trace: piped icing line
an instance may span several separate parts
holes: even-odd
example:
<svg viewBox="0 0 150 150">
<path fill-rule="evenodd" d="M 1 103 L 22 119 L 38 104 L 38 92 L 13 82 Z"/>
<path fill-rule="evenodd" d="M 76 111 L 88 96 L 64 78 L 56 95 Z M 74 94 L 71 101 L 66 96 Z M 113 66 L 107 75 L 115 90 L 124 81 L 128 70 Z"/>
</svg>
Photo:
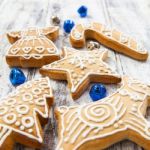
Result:
<svg viewBox="0 0 150 150">
<path fill-rule="evenodd" d="M 146 102 L 149 98 L 148 94 L 146 93 L 150 93 L 150 87 L 145 85 L 145 86 L 138 81 L 137 83 L 137 81 L 133 83 L 132 79 L 127 77 L 123 77 L 123 81 L 122 85 L 119 90 L 118 90 L 110 96 L 103 99 L 101 101 L 93 102 L 80 106 L 74 108 L 76 109 L 71 110 L 70 107 L 65 107 L 66 111 L 60 115 L 61 120 L 60 118 L 59 122 L 61 125 L 61 134 L 58 146 L 57 145 L 57 150 L 60 149 L 66 150 L 66 148 L 69 148 L 69 145 L 73 145 L 72 150 L 76 150 L 82 146 L 82 144 L 88 143 L 88 141 L 92 141 L 106 137 L 111 136 L 126 130 L 131 130 L 137 133 L 142 137 L 145 139 L 150 141 L 150 125 L 147 120 L 143 117 L 143 112 L 141 112 L 143 105 L 148 103 Z M 70 114 L 69 118 L 72 120 L 75 118 L 77 121 L 76 123 L 71 125 L 72 127 L 69 131 L 73 129 L 73 131 L 77 130 L 82 132 L 76 132 L 76 134 L 72 133 L 68 138 L 67 142 L 62 140 L 65 138 L 65 131 L 66 127 L 70 126 L 70 122 L 67 120 L 68 123 L 66 125 L 64 124 L 68 118 L 68 114 Z M 99 117 L 109 110 L 103 111 L 101 109 L 97 109 L 101 107 L 104 105 L 110 106 L 111 104 L 111 114 L 106 113 L 106 117 L 102 120 L 102 117 Z M 139 100 L 135 100 L 132 96 L 132 94 L 141 96 L 140 102 Z M 106 121 L 107 116 L 111 116 L 112 115 L 111 121 L 107 119 Z M 114 130 L 109 130 L 109 132 L 106 132 L 106 126 L 107 128 L 111 128 Z M 112 108 L 114 109 L 116 115 L 113 114 L 113 112 Z M 60 107 L 59 106 L 58 111 L 62 108 Z M 126 92 L 120 92 L 122 91 L 128 91 Z M 65 148 L 62 146 L 65 145 Z M 117 98 L 117 102 L 115 101 Z M 94 119 L 92 118 L 95 117 Z M 108 125 L 107 123 L 108 120 Z"/>
<path fill-rule="evenodd" d="M 129 36 L 128 36 L 119 31 L 118 31 L 115 29 L 108 28 L 103 25 L 99 23 L 94 22 L 89 24 L 91 25 L 89 26 L 88 26 L 81 24 L 77 24 L 72 30 L 70 36 L 70 40 L 72 45 L 76 47 L 83 47 L 84 44 L 86 39 L 85 31 L 93 32 L 93 31 L 99 34 L 99 36 L 100 36 L 107 39 L 110 43 L 110 41 L 115 44 L 115 43 L 119 44 L 120 47 L 124 48 L 124 47 L 131 51 L 133 53 L 142 56 L 135 56 L 131 55 L 124 51 L 119 50 L 119 47 L 118 49 L 113 47 L 108 44 L 101 41 L 100 42 L 106 46 L 107 46 L 117 51 L 125 54 L 136 59 L 142 60 L 146 60 L 148 55 L 148 51 L 143 48 L 143 46 L 140 46 L 138 45 L 142 45 L 136 41 L 138 40 L 134 40 Z M 136 47 L 134 49 L 134 46 L 130 43 L 136 43 Z M 115 34 L 119 34 L 117 38 L 116 39 Z M 94 38 L 94 35 L 93 37 L 90 38 Z M 96 27 L 100 26 L 99 27 L 99 28 Z M 98 40 L 97 38 L 96 40 Z"/>
<path fill-rule="evenodd" d="M 43 142 L 43 139 L 39 129 L 37 118 L 37 114 L 41 114 L 39 115 L 44 118 L 48 118 L 49 114 L 49 110 L 48 109 L 49 107 L 46 101 L 47 98 L 52 98 L 52 90 L 50 87 L 50 83 L 48 78 L 41 78 L 41 79 L 30 81 L 29 81 L 24 85 L 27 85 L 31 83 L 35 85 L 36 84 L 40 83 L 41 87 L 45 84 L 48 86 L 42 89 L 45 90 L 40 100 L 36 99 L 35 100 L 35 104 L 33 105 L 39 105 L 39 107 L 38 108 L 34 107 L 32 111 L 33 118 L 27 115 L 29 111 L 29 106 L 32 105 L 33 104 L 29 104 L 27 107 L 27 102 L 29 102 L 34 99 L 33 97 L 29 99 L 26 99 L 25 104 L 21 98 L 20 101 L 22 103 L 19 103 L 19 100 L 17 101 L 13 98 L 4 97 L 0 103 L 2 104 L 11 105 L 13 112 L 16 108 L 16 112 L 18 112 L 18 118 L 20 114 L 20 118 L 21 117 L 20 121 L 16 121 L 19 119 L 15 117 L 10 121 L 8 119 L 8 115 L 12 114 L 12 116 L 17 116 L 17 114 L 10 113 L 6 114 L 6 112 L 2 111 L 2 109 L 7 107 L 5 105 L 1 106 L 0 105 L 1 116 L 4 115 L 4 116 L 0 118 L 3 119 L 3 123 L 1 120 L 0 127 L 5 129 L 9 131 L 4 135 L 0 132 L 0 145 L 2 145 L 6 138 L 13 132 L 15 132 L 23 135 L 28 137 L 29 138 L 37 141 L 41 143 Z M 15 93 L 8 96 L 17 97 L 21 88 L 29 88 L 24 86 L 17 87 L 16 91 L 19 91 Z M 13 124 L 15 123 L 16 126 L 20 126 L 20 129 L 14 127 L 10 125 Z M 33 130 L 32 127 L 35 128 L 36 134 L 37 135 L 32 135 Z M 29 131 L 21 131 L 25 129 Z M 47 93 L 46 94 L 46 89 L 47 89 Z M 23 110 L 20 108 L 24 108 Z M 4 137 L 1 138 L 1 135 L 2 136 Z M 16 104 L 17 102 L 18 104 L 18 105 Z M 28 122 L 25 121 L 29 120 L 28 121 Z M 8 98 L 8 102 L 7 100 Z M 21 120 L 21 124 L 20 122 Z"/>
<path fill-rule="evenodd" d="M 58 36 L 58 27 L 53 27 L 54 29 L 50 28 L 37 29 L 39 28 L 28 28 L 28 29 L 21 32 L 22 31 L 18 31 L 19 37 L 13 36 L 10 35 L 15 34 L 15 33 L 11 32 L 11 34 L 7 33 L 8 40 L 9 40 L 12 45 L 9 48 L 6 54 L 6 59 L 7 63 L 11 66 L 31 67 L 40 67 L 44 65 L 54 61 L 60 59 L 60 56 L 59 51 L 55 45 L 51 40 L 55 40 Z M 29 61 L 29 63 L 25 63 L 25 59 Z M 40 59 L 41 59 L 41 62 L 37 63 Z M 19 60 L 17 61 L 13 60 L 15 59 Z M 34 61 L 38 61 L 35 63 L 34 65 Z M 50 31 L 45 31 L 47 30 L 52 30 Z"/>
<path fill-rule="evenodd" d="M 87 51 L 81 51 L 83 52 L 70 48 L 64 47 L 64 56 L 62 59 L 52 63 L 48 65 L 43 66 L 41 70 L 41 74 L 43 70 L 48 72 L 54 70 L 64 72 L 67 74 L 67 79 L 71 86 L 71 93 L 75 93 L 77 90 L 88 77 L 92 75 L 96 75 L 107 76 L 119 78 L 119 75 L 106 63 L 105 63 L 103 59 L 104 59 L 107 52 L 106 50 L 101 51 L 95 50 L 91 51 L 93 52 Z M 100 66 L 101 70 L 99 70 L 99 72 L 94 71 L 96 70 L 90 70 L 92 69 L 87 70 L 90 65 L 96 65 Z M 73 67 L 72 68 L 68 68 L 63 65 L 68 64 Z M 80 74 L 76 72 L 76 69 L 80 69 L 81 71 L 81 73 Z M 72 50 L 72 54 L 70 54 L 71 52 Z M 73 75 L 74 73 L 74 77 Z M 76 73 L 76 77 L 75 75 Z M 92 54 L 93 53 L 95 54 Z"/>
</svg>

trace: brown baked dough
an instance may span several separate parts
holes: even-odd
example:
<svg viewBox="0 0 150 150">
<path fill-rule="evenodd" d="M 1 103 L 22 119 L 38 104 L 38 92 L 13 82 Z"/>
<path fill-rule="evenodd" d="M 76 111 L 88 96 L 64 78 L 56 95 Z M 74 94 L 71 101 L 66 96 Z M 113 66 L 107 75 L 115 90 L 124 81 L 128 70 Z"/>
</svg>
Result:
<svg viewBox="0 0 150 150">
<path fill-rule="evenodd" d="M 80 97 L 80 96 L 88 86 L 90 82 L 114 83 L 120 82 L 120 80 L 121 80 L 119 76 L 105 61 L 107 57 L 107 50 L 101 50 L 96 49 L 92 51 L 87 51 L 82 50 L 82 51 L 71 48 L 64 47 L 63 50 L 63 58 L 48 65 L 43 66 L 40 70 L 40 73 L 45 76 L 48 76 L 53 79 L 62 80 L 66 80 L 68 81 L 68 85 L 70 89 L 71 93 L 73 99 L 76 99 Z"/>
<path fill-rule="evenodd" d="M 41 147 L 43 143 L 43 132 L 42 125 L 46 124 L 47 121 L 49 116 L 49 109 L 52 104 L 53 104 L 53 100 L 52 89 L 50 88 L 49 79 L 47 78 L 39 78 L 41 79 L 36 79 L 28 82 L 20 86 L 18 86 L 16 90 L 8 95 L 7 97 L 3 98 L 1 98 L 0 103 L 0 150 L 12 150 L 14 146 L 15 143 L 20 143 L 26 146 L 37 148 Z"/>
<path fill-rule="evenodd" d="M 115 143 L 123 140 L 128 139 L 134 142 L 146 150 L 150 150 L 150 123 L 144 117 L 146 113 L 147 108 L 150 103 L 150 84 L 149 86 L 140 82 L 140 81 L 127 77 L 123 77 L 123 83 L 122 87 L 110 96 L 100 100 L 96 102 L 92 102 L 88 104 L 77 106 L 69 106 L 71 107 L 64 106 L 58 107 L 55 112 L 58 123 L 58 144 L 56 150 L 101 150 L 107 148 Z"/>
<path fill-rule="evenodd" d="M 7 54 L 6 55 L 6 60 L 9 66 L 14 67 L 14 66 L 23 67 L 40 67 L 44 65 L 52 62 L 61 58 L 60 57 L 58 50 L 54 44 L 51 40 L 56 40 L 59 34 L 59 27 L 55 27 L 57 26 L 53 27 L 39 28 L 28 28 L 27 30 L 21 31 L 16 31 L 7 33 L 7 36 L 10 43 L 12 44 L 8 50 Z"/>
<path fill-rule="evenodd" d="M 94 22 L 86 25 L 81 24 L 77 24 L 72 30 L 70 36 L 70 41 L 73 47 L 79 48 L 84 46 L 85 44 L 85 40 L 88 39 L 92 39 L 96 40 L 107 47 L 108 47 L 116 51 L 117 52 L 124 54 L 132 58 L 139 60 L 146 60 L 148 56 L 148 52 L 141 43 L 138 42 L 134 39 L 130 37 L 115 29 L 111 29 L 99 23 Z"/>
</svg>

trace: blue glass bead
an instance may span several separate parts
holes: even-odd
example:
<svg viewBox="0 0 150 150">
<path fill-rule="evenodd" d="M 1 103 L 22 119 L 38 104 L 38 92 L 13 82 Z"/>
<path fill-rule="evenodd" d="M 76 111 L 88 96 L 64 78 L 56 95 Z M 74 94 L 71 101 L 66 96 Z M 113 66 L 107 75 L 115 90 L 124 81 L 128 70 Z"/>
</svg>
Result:
<svg viewBox="0 0 150 150">
<path fill-rule="evenodd" d="M 84 6 L 79 7 L 79 9 L 77 10 L 80 16 L 81 18 L 82 16 L 82 18 L 87 16 L 87 12 L 88 8 L 87 7 L 83 5 Z"/>
<path fill-rule="evenodd" d="M 64 30 L 66 33 L 70 33 L 72 28 L 73 28 L 75 24 L 74 21 L 70 20 L 65 20 L 63 26 Z"/>
<path fill-rule="evenodd" d="M 26 78 L 23 72 L 18 68 L 12 68 L 11 72 L 10 73 L 9 78 L 12 84 L 12 85 L 16 86 L 17 85 L 23 84 L 25 82 Z"/>
<path fill-rule="evenodd" d="M 96 101 L 101 99 L 105 97 L 106 97 L 107 93 L 107 91 L 104 85 L 100 84 L 95 84 L 91 87 L 90 92 L 91 93 L 89 93 L 91 98 L 92 98 L 93 101 Z"/>
</svg>

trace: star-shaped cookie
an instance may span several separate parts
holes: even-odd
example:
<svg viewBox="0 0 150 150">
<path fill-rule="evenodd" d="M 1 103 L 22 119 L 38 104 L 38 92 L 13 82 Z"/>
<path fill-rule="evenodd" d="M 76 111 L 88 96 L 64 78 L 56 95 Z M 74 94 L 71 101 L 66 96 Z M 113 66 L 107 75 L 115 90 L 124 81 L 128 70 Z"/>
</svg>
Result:
<svg viewBox="0 0 150 150">
<path fill-rule="evenodd" d="M 57 27 L 47 27 L 45 28 L 28 28 L 27 30 L 21 31 L 11 32 L 7 33 L 7 36 L 10 43 L 12 44 L 8 50 L 7 54 L 6 55 L 6 60 L 9 66 L 14 67 L 12 66 L 27 67 L 40 67 L 44 65 L 52 62 L 61 58 L 60 57 L 58 50 L 54 44 L 51 40 L 55 40 L 58 36 L 59 32 L 59 28 Z"/>
<path fill-rule="evenodd" d="M 115 29 L 112 29 L 108 27 L 96 22 L 91 22 L 93 23 L 85 24 L 78 24 L 73 28 L 71 32 L 70 37 L 71 44 L 75 47 L 83 47 L 86 39 L 94 39 L 101 43 L 102 44 L 116 51 L 124 54 L 132 58 L 139 60 L 146 60 L 148 56 L 148 52 L 141 43 L 134 39 L 130 37 Z"/>
<path fill-rule="evenodd" d="M 12 150 L 15 143 L 20 143 L 26 146 L 39 148 L 42 145 L 43 141 L 43 137 L 42 126 L 40 126 L 45 124 L 48 118 L 49 114 L 49 108 L 53 103 L 53 99 L 52 90 L 50 87 L 48 78 L 41 78 L 31 81 L 30 81 L 18 87 L 15 91 L 11 93 L 6 97 L 0 100 L 0 150 Z"/>
<path fill-rule="evenodd" d="M 67 47 L 63 48 L 63 54 L 64 58 L 60 60 L 54 62 L 48 65 L 43 66 L 40 70 L 41 75 L 46 75 L 53 79 L 63 80 L 67 80 L 70 88 L 73 99 L 77 99 L 83 92 L 87 87 L 90 82 L 114 83 L 120 82 L 120 78 L 112 68 L 108 66 L 109 65 L 105 62 L 104 62 L 107 57 L 107 50 L 103 50 L 83 51 L 76 50 L 72 48 L 68 48 Z"/>
<path fill-rule="evenodd" d="M 127 77 L 123 77 L 123 84 L 121 88 L 116 92 L 110 96 L 99 101 L 90 103 L 85 105 L 75 106 L 69 106 L 71 107 L 63 106 L 56 108 L 56 117 L 58 121 L 58 131 L 59 141 L 56 150 L 99 150 L 107 148 L 115 143 L 123 140 L 128 139 L 136 143 L 140 146 L 147 150 L 149 150 L 150 146 L 150 123 L 144 118 L 147 108 L 150 103 L 150 86 L 144 84 L 137 80 Z"/>
</svg>

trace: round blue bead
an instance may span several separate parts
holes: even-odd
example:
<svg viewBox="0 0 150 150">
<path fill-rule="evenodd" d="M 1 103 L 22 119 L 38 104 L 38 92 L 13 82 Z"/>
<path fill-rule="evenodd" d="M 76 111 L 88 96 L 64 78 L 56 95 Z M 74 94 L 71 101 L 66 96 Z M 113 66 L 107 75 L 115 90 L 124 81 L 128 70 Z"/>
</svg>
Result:
<svg viewBox="0 0 150 150">
<path fill-rule="evenodd" d="M 9 78 L 12 84 L 12 85 L 16 86 L 17 85 L 23 84 L 25 82 L 26 78 L 23 72 L 18 68 L 13 68 L 10 73 Z"/>
<path fill-rule="evenodd" d="M 104 85 L 100 84 L 95 84 L 91 87 L 90 92 L 91 93 L 89 93 L 91 98 L 92 98 L 93 101 L 96 101 L 101 99 L 105 97 L 106 97 L 107 93 L 107 91 Z"/>
<path fill-rule="evenodd" d="M 71 20 L 65 20 L 64 23 L 63 27 L 65 32 L 68 33 L 70 33 L 72 28 L 74 27 L 75 23 Z"/>
<path fill-rule="evenodd" d="M 88 10 L 86 6 L 82 5 L 84 6 L 79 7 L 78 12 L 81 18 L 82 17 L 86 17 L 87 15 L 87 10 Z"/>
</svg>

